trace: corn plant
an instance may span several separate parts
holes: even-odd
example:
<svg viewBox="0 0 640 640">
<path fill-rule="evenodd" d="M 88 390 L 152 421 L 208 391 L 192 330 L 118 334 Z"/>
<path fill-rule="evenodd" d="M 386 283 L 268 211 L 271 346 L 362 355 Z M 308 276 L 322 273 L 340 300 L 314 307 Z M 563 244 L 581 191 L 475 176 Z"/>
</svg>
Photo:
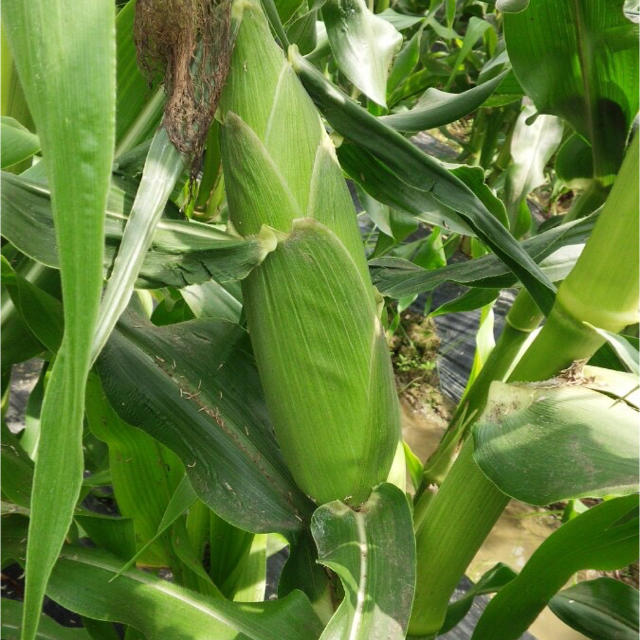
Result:
<svg viewBox="0 0 640 640">
<path fill-rule="evenodd" d="M 637 10 L 622 0 L 375 1 L 353 0 L 139 0 L 74 3 L 69 0 L 5 0 L 2 6 L 2 568 L 15 574 L 21 598 L 2 597 L 2 638 L 338 639 L 436 638 L 465 618 L 477 594 L 496 593 L 477 621 L 472 639 L 517 639 L 548 605 L 559 618 L 590 638 L 633 638 L 638 629 L 637 589 L 607 576 L 566 585 L 582 570 L 615 571 L 634 563 L 638 554 L 638 137 L 633 125 L 638 109 Z M 400 409 L 387 339 L 409 306 L 431 316 L 480 309 L 474 364 L 447 429 L 431 456 L 421 461 L 403 440 Z M 511 498 L 539 507 L 565 504 L 563 520 L 518 571 L 498 563 L 456 603 L 450 597 Z M 7 426 L 12 370 L 35 357 L 39 368 L 20 432 Z M 506 288 L 517 292 L 494 346 L 492 328 L 494 304 Z M 439 130 L 447 161 L 416 145 L 415 133 Z M 549 211 L 569 200 L 571 207 L 542 221 L 532 213 L 531 196 L 544 193 Z M 444 283 L 457 283 L 463 293 L 434 309 L 428 301 Z M 51 617 L 53 600 L 79 627 L 70 630 Z"/>
</svg>

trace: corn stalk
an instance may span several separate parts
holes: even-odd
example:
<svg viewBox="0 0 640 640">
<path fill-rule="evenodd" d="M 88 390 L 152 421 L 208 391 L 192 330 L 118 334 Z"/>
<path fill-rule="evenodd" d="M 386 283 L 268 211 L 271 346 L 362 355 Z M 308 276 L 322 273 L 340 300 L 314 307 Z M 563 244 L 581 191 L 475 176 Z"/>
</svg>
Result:
<svg viewBox="0 0 640 640">
<path fill-rule="evenodd" d="M 616 333 L 637 320 L 639 296 L 637 274 L 628 268 L 628 264 L 638 264 L 638 142 L 636 137 L 631 145 L 617 179 L 591 236 L 575 267 L 559 288 L 555 303 L 545 325 L 516 366 L 509 381 L 535 381 L 547 379 L 577 360 L 587 359 L 604 343 L 604 338 L 585 323 Z M 449 599 L 462 574 L 507 504 L 509 498 L 484 476 L 473 459 L 473 443 L 469 438 L 436 496 L 424 493 L 420 501 L 428 503 L 423 509 L 419 500 L 416 510 L 422 516 L 416 532 L 418 570 L 415 602 L 410 627 L 410 634 L 425 635 L 437 633 L 443 623 Z"/>
</svg>

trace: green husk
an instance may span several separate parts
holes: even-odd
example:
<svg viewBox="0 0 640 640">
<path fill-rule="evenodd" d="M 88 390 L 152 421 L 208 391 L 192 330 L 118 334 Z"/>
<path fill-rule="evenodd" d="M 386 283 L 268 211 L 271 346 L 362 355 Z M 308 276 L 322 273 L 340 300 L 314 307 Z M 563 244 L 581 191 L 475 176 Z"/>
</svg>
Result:
<svg viewBox="0 0 640 640">
<path fill-rule="evenodd" d="M 318 503 L 347 498 L 357 505 L 366 499 L 372 486 L 386 479 L 399 441 L 399 411 L 385 339 L 377 314 L 377 303 L 367 270 L 352 203 L 332 147 L 314 107 L 270 33 L 260 7 L 250 2 L 241 0 L 232 7 L 233 18 L 240 22 L 230 75 L 221 103 L 224 121 L 221 134 L 223 164 L 231 220 L 241 235 L 257 234 L 264 224 L 274 229 L 279 244 L 243 283 L 243 296 L 253 346 L 275 432 L 286 461 L 298 485 Z"/>
</svg>

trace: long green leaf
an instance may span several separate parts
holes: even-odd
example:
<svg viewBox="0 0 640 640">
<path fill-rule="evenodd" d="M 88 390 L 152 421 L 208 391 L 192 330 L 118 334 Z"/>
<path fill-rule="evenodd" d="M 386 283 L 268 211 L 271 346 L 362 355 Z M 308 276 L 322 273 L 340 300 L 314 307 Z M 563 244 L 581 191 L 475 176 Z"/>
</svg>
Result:
<svg viewBox="0 0 640 640">
<path fill-rule="evenodd" d="M 350 143 L 344 142 L 337 151 L 343 167 L 350 175 L 356 176 L 355 180 L 365 185 L 366 190 L 359 189 L 359 198 L 361 192 L 365 197 L 360 201 L 367 200 L 371 195 L 397 210 L 389 213 L 395 216 L 401 216 L 410 224 L 412 218 L 430 225 L 435 225 L 452 232 L 475 237 L 475 231 L 460 215 L 422 190 L 403 182 L 399 183 L 389 169 L 371 154 Z M 506 211 L 502 203 L 485 183 L 483 170 L 479 167 L 473 167 L 466 165 L 448 165 L 448 168 L 455 177 L 460 179 L 473 192 L 492 215 L 506 226 L 508 222 Z"/>
<path fill-rule="evenodd" d="M 311 530 L 318 547 L 318 561 L 338 573 L 345 590 L 345 597 L 321 635 L 322 640 L 399 640 L 405 637 L 412 603 L 415 578 L 415 545 L 411 515 L 406 497 L 403 492 L 391 484 L 386 483 L 377 486 L 359 510 L 353 510 L 339 500 L 326 504 L 315 511 L 311 523 Z"/>
<path fill-rule="evenodd" d="M 398 86 L 403 84 L 418 63 L 420 56 L 420 44 L 423 30 L 419 28 L 398 54 L 395 59 L 388 77 L 387 86 L 387 93 L 391 94 Z"/>
<path fill-rule="evenodd" d="M 122 558 L 127 558 L 135 552 L 135 538 L 134 523 L 130 518 L 112 517 L 94 513 L 75 514 L 75 520 L 89 536 L 94 544 L 107 551 Z"/>
<path fill-rule="evenodd" d="M 594 174 L 593 167 L 592 149 L 590 144 L 582 137 L 575 133 L 566 139 L 559 149 L 555 161 L 555 167 L 556 175 L 568 186 L 578 188 L 583 188 L 588 185 Z"/>
<path fill-rule="evenodd" d="M 373 154 L 352 143 L 345 141 L 336 151 L 342 167 L 363 190 L 375 199 L 395 209 L 408 212 L 424 223 L 438 226 L 448 231 L 471 236 L 476 235 L 472 227 L 455 211 L 439 202 L 429 193 L 401 179 Z"/>
<path fill-rule="evenodd" d="M 526 209 L 527 219 L 524 224 L 518 220 L 518 211 L 531 191 L 545 182 L 544 169 L 561 142 L 564 128 L 561 119 L 550 115 L 539 115 L 531 125 L 526 121 L 535 114 L 535 108 L 527 104 L 519 115 L 511 137 L 511 162 L 507 171 L 505 187 L 505 198 L 512 227 L 516 236 L 521 237 L 528 229 L 531 223 L 528 208 Z"/>
<path fill-rule="evenodd" d="M 79 4 L 68 0 L 34 0 L 27 3 L 13 1 L 2 4 L 2 18 L 41 144 L 52 193 L 57 243 L 59 248 L 65 320 L 65 333 L 45 396 L 42 414 L 42 426 L 33 488 L 27 557 L 23 638 L 29 640 L 35 636 L 46 583 L 67 532 L 82 482 L 82 427 L 85 383 L 90 363 L 90 345 L 96 321 L 102 280 L 104 210 L 113 154 L 115 119 L 115 6 L 108 0 Z"/>
<path fill-rule="evenodd" d="M 219 585 L 224 595 L 228 598 L 234 598 L 234 594 L 237 584 L 237 579 L 248 557 L 255 536 L 251 533 L 238 528 L 230 524 L 210 510 L 209 515 L 209 527 L 208 536 L 210 555 L 210 563 L 209 572 L 215 583 Z"/>
<path fill-rule="evenodd" d="M 389 8 L 378 15 L 391 24 L 398 30 L 403 30 L 411 27 L 425 20 L 425 16 L 415 16 L 399 13 Z"/>
<path fill-rule="evenodd" d="M 633 495 L 607 501 L 572 519 L 555 532 L 537 549 L 518 576 L 501 590 L 489 603 L 478 623 L 472 636 L 472 640 L 515 640 L 521 636 L 542 610 L 546 604 L 574 573 L 583 569 L 612 570 L 625 566 L 637 559 L 638 539 L 638 495 Z"/>
<path fill-rule="evenodd" d="M 37 135 L 34 134 L 12 117 L 2 116 L 0 123 L 0 134 L 1 148 L 0 152 L 2 168 L 9 167 L 28 159 L 40 150 L 40 143 Z"/>
<path fill-rule="evenodd" d="M 1 462 L 0 467 L 2 487 L 2 495 L 17 505 L 28 508 L 30 503 L 34 464 L 20 445 L 18 438 L 10 432 L 4 420 L 1 424 L 2 434 L 2 444 L 0 448 Z"/>
<path fill-rule="evenodd" d="M 429 88 L 419 99 L 411 110 L 380 117 L 379 120 L 385 124 L 397 130 L 405 132 L 416 132 L 441 126 L 456 121 L 478 108 L 496 89 L 509 72 L 509 68 L 495 77 L 459 94 L 446 93 L 435 88 Z"/>
<path fill-rule="evenodd" d="M 389 257 L 378 258 L 370 261 L 373 281 L 382 294 L 398 298 L 434 290 L 445 282 L 453 282 L 467 286 L 492 289 L 510 287 L 517 283 L 515 276 L 493 255 L 487 255 L 461 263 L 453 263 L 439 269 L 427 270 L 404 259 Z M 537 262 L 542 262 L 547 258 L 552 269 L 549 276 L 554 280 L 563 278 L 575 263 L 580 250 L 595 224 L 597 214 L 586 218 L 561 225 L 521 242 L 521 247 Z M 559 261 L 553 260 L 554 253 L 558 255 Z"/>
<path fill-rule="evenodd" d="M 465 594 L 459 599 L 449 605 L 444 623 L 438 634 L 443 635 L 454 627 L 464 618 L 471 608 L 476 597 L 485 594 L 496 592 L 515 578 L 517 574 L 507 566 L 501 563 L 498 563 L 483 575 L 477 583 L 473 584 Z"/>
<path fill-rule="evenodd" d="M 565 623 L 593 640 L 634 640 L 638 639 L 639 624 L 638 590 L 627 584 L 611 578 L 599 578 L 594 580 L 581 582 L 556 594 L 549 603 L 550 609 Z"/>
<path fill-rule="evenodd" d="M 182 287 L 207 281 L 214 278 L 222 283 L 245 277 L 264 255 L 261 240 L 255 237 L 243 239 L 229 234 L 211 225 L 164 218 L 159 220 L 154 233 L 151 247 L 145 255 L 135 286 L 141 288 L 156 288 L 166 286 Z M 60 268 L 48 188 L 23 178 L 2 172 L 2 204 L 3 214 L 2 235 L 23 252 L 39 262 L 55 268 Z M 106 242 L 103 265 L 104 273 L 109 273 L 122 237 L 132 202 L 132 195 L 127 185 L 119 186 L 112 183 L 107 203 L 105 225 Z M 176 209 L 168 205 L 166 212 L 170 213 Z"/>
<path fill-rule="evenodd" d="M 124 422 L 108 403 L 97 376 L 91 373 L 88 380 L 86 398 L 86 414 L 89 428 L 96 437 L 107 444 L 109 449 L 109 466 L 114 494 L 120 513 L 133 520 L 138 548 L 145 544 L 155 536 L 166 507 L 184 471 L 179 459 L 148 434 Z M 168 540 L 164 539 L 149 550 L 142 558 L 148 564 L 159 566 L 170 564 Z"/>
<path fill-rule="evenodd" d="M 623 0 L 536 0 L 522 13 L 505 15 L 504 26 L 506 46 L 517 78 L 540 112 L 562 116 L 592 145 L 595 176 L 605 176 L 616 173 L 622 159 L 629 127 L 638 110 L 637 78 L 638 74 L 638 28 L 623 14 Z"/>
<path fill-rule="evenodd" d="M 28 527 L 28 509 L 23 510 L 13 504 L 2 501 L 1 505 L 2 525 L 1 566 L 3 568 L 10 564 L 17 562 L 22 565 L 24 564 L 26 547 L 25 543 Z"/>
<path fill-rule="evenodd" d="M 130 557 L 120 570 L 119 573 L 131 567 L 146 550 L 163 535 L 168 528 L 196 502 L 197 496 L 193 490 L 186 474 L 176 488 L 167 505 L 161 520 L 154 535 L 134 554 Z"/>
<path fill-rule="evenodd" d="M 62 626 L 45 614 L 42 614 L 40 618 L 39 629 L 36 635 L 36 640 L 91 640 L 90 636 L 85 629 L 71 628 Z M 0 627 L 2 631 L 2 636 L 4 640 L 18 640 L 20 636 L 21 621 L 23 612 L 23 603 L 19 601 L 2 598 L 1 605 L 2 618 L 0 623 Z"/>
<path fill-rule="evenodd" d="M 390 23 L 372 13 L 363 0 L 327 0 L 322 9 L 323 18 L 332 51 L 339 68 L 351 82 L 367 96 L 379 105 L 386 106 L 386 94 L 387 76 L 392 57 L 402 44 L 402 36 Z"/>
<path fill-rule="evenodd" d="M 153 89 L 140 71 L 137 62 L 137 55 L 133 35 L 136 0 L 130 0 L 118 12 L 116 20 L 116 57 L 117 61 L 116 78 L 117 93 L 116 98 L 116 157 L 143 141 L 151 132 L 160 120 L 164 98 L 164 92 Z"/>
<path fill-rule="evenodd" d="M 101 303 L 98 323 L 96 329 L 92 351 L 92 362 L 96 358 L 102 349 L 118 319 L 128 304 L 147 251 L 151 244 L 156 226 L 174 187 L 184 168 L 185 162 L 181 154 L 169 139 L 166 129 L 162 126 L 153 137 L 136 197 L 133 204 Z"/>
<path fill-rule="evenodd" d="M 640 375 L 640 354 L 638 348 L 633 345 L 624 337 L 598 328 L 588 323 L 585 323 L 605 339 L 615 354 L 628 371 L 638 376 Z"/>
<path fill-rule="evenodd" d="M 478 40 L 483 37 L 484 33 L 493 26 L 490 23 L 476 16 L 472 16 L 469 20 L 460 50 L 457 55 L 449 77 L 445 85 L 445 90 L 448 90 L 456 76 L 460 66 L 471 52 Z"/>
<path fill-rule="evenodd" d="M 348 98 L 332 85 L 311 65 L 291 48 L 290 58 L 305 87 L 331 124 L 343 135 L 378 157 L 398 176 L 403 176 L 401 181 L 412 182 L 418 188 L 458 213 L 477 234 L 521 280 L 543 312 L 548 313 L 555 297 L 555 288 L 541 272 L 535 263 L 518 245 L 513 237 L 464 183 L 398 133 L 369 114 Z"/>
<path fill-rule="evenodd" d="M 2 274 L 2 284 L 6 286 L 12 300 L 29 329 L 52 354 L 56 352 L 60 345 L 63 333 L 63 311 L 59 300 L 31 282 L 13 269 L 3 255 L 0 259 Z"/>
<path fill-rule="evenodd" d="M 638 484 L 637 422 L 638 412 L 625 403 L 598 392 L 556 379 L 547 385 L 511 385 L 499 382 L 492 382 L 485 411 L 474 427 L 475 460 L 485 474 L 506 494 L 529 503 L 543 505 L 572 498 L 604 496 L 635 491 Z"/>
<path fill-rule="evenodd" d="M 110 340 L 97 364 L 107 396 L 112 405 L 127 422 L 142 429 L 174 451 L 184 463 L 191 482 L 200 499 L 228 521 L 244 529 L 256 532 L 289 532 L 299 529 L 310 514 L 310 503 L 295 486 L 282 460 L 267 417 L 256 369 L 245 332 L 235 324 L 213 320 L 195 320 L 165 327 L 155 327 L 136 314 L 123 320 Z"/>
<path fill-rule="evenodd" d="M 1 84 L 0 97 L 0 111 L 3 116 L 14 118 L 25 127 L 32 131 L 34 130 L 33 120 L 28 107 L 7 38 L 4 29 L 0 35 L 1 57 L 1 67 L 0 80 Z"/>
<path fill-rule="evenodd" d="M 64 549 L 52 575 L 48 590 L 49 595 L 63 606 L 82 615 L 97 619 L 125 623 L 141 631 L 148 640 L 239 640 L 250 638 L 257 640 L 311 640 L 320 636 L 321 626 L 307 599 L 298 592 L 282 600 L 263 603 L 234 603 L 219 598 L 211 599 L 133 568 L 111 582 L 121 563 L 117 558 L 98 550 L 73 547 Z"/>
</svg>

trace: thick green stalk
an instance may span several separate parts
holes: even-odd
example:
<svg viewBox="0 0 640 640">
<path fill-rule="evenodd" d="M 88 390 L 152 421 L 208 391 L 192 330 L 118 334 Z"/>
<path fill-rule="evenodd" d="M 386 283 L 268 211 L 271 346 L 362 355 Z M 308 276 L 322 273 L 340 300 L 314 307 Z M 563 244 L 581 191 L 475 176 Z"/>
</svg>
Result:
<svg viewBox="0 0 640 640">
<path fill-rule="evenodd" d="M 488 390 L 492 380 L 504 380 L 534 330 L 538 327 L 544 316 L 535 303 L 526 289 L 523 289 L 516 298 L 506 317 L 505 326 L 495 346 L 473 384 L 466 395 L 462 400 L 455 413 L 454 420 L 460 418 L 463 411 L 469 419 L 478 414 L 483 410 Z"/>
<path fill-rule="evenodd" d="M 435 451 L 425 463 L 423 473 L 423 481 L 416 495 L 416 528 L 418 515 L 421 518 L 432 495 L 422 493 L 430 485 L 441 485 L 453 462 L 461 440 L 466 436 L 469 427 L 484 408 L 490 384 L 495 380 L 505 380 L 513 366 L 518 360 L 533 332 L 538 326 L 544 316 L 535 303 L 526 289 L 523 289 L 516 298 L 506 318 L 506 323 L 496 344 L 472 385 L 459 403 L 445 435 Z"/>
<path fill-rule="evenodd" d="M 505 325 L 500 336 L 483 367 L 471 386 L 463 396 L 450 423 L 447 432 L 436 450 L 424 465 L 424 480 L 415 498 L 417 514 L 423 513 L 430 495 L 421 500 L 423 490 L 431 484 L 440 485 L 453 462 L 460 440 L 466 436 L 468 427 L 483 410 L 491 383 L 495 380 L 505 381 L 526 349 L 533 333 L 544 317 L 526 289 L 521 289 L 506 317 Z M 572 220 L 586 216 L 602 205 L 608 191 L 599 181 L 593 180 L 585 191 L 576 199 L 565 219 Z"/>
<path fill-rule="evenodd" d="M 603 339 L 585 325 L 584 321 L 616 333 L 638 319 L 638 246 L 637 239 L 639 202 L 638 191 L 638 143 L 634 139 L 612 190 L 591 236 L 575 267 L 560 287 L 553 309 L 545 325 L 515 368 L 509 379 L 516 381 L 533 381 L 548 379 L 576 360 L 588 358 L 602 345 Z M 416 534 L 418 571 L 413 613 L 409 629 L 412 635 L 436 634 L 444 620 L 448 601 L 460 577 L 507 503 L 509 499 L 485 477 L 472 459 L 472 442 L 468 440 L 437 494 L 429 500 Z M 477 506 L 474 516 L 470 517 L 469 495 Z"/>
<path fill-rule="evenodd" d="M 574 361 L 590 357 L 603 343 L 603 338 L 584 323 L 615 333 L 638 321 L 639 284 L 638 279 L 639 248 L 638 243 L 638 139 L 636 135 L 625 158 L 619 174 L 591 236 L 574 268 L 559 288 L 554 306 L 543 329 L 512 372 L 511 379 L 517 381 L 549 378 Z"/>
<path fill-rule="evenodd" d="M 468 439 L 436 496 L 426 493 L 422 497 L 431 497 L 425 509 L 415 510 L 421 514 L 420 523 L 416 522 L 417 580 L 412 616 L 409 628 L 409 635 L 426 636 L 436 634 L 443 624 L 449 600 L 465 570 L 509 501 L 508 497 L 497 489 L 482 473 L 472 458 L 473 450 L 472 439 Z"/>
</svg>

